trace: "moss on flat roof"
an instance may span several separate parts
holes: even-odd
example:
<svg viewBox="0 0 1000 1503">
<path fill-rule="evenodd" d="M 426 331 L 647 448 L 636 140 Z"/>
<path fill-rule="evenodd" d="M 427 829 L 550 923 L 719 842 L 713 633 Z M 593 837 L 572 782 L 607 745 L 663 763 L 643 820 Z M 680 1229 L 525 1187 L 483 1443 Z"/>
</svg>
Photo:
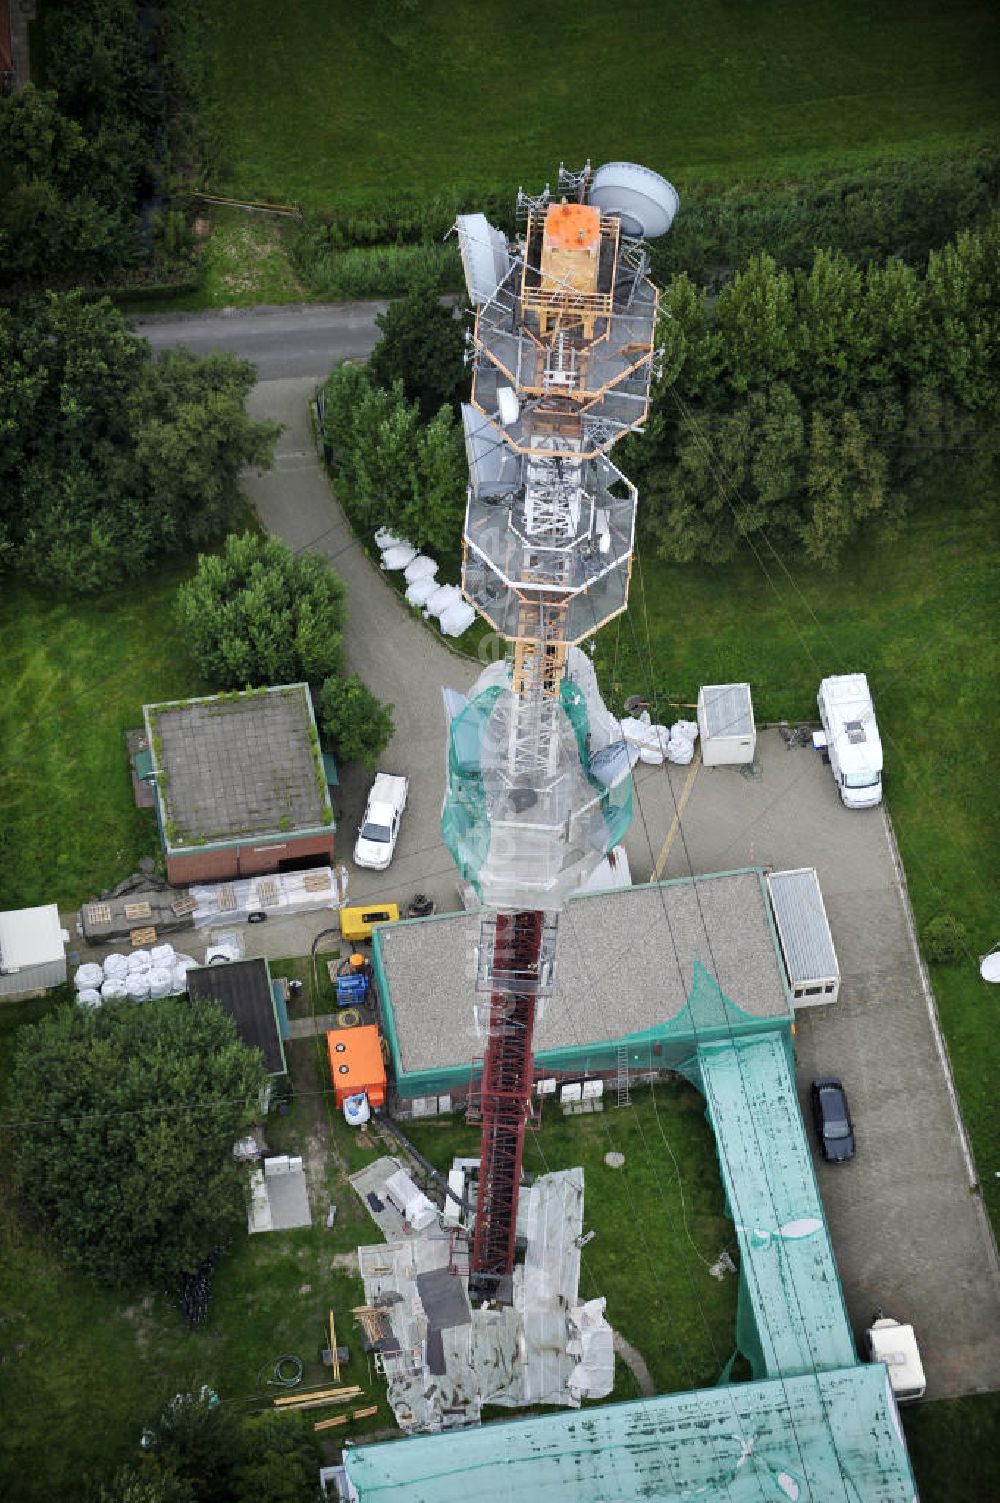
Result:
<svg viewBox="0 0 1000 1503">
<path fill-rule="evenodd" d="M 165 844 L 172 851 L 257 839 L 272 839 L 333 826 L 333 817 L 308 685 L 294 684 L 145 706 L 144 715 L 153 759 Z"/>
</svg>

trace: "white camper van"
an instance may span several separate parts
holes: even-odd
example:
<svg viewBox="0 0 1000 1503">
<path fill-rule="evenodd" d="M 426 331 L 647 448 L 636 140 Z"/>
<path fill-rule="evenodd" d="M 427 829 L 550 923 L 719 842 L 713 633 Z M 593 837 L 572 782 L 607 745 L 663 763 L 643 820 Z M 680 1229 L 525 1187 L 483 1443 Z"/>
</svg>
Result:
<svg viewBox="0 0 1000 1503">
<path fill-rule="evenodd" d="M 878 1312 L 871 1327 L 865 1332 L 865 1343 L 868 1359 L 873 1362 L 883 1362 L 887 1367 L 890 1385 L 898 1403 L 912 1402 L 924 1396 L 926 1388 L 926 1379 L 918 1346 L 912 1325 L 901 1323 Z"/>
<path fill-rule="evenodd" d="M 865 808 L 877 805 L 882 800 L 882 748 L 867 680 L 863 672 L 825 678 L 821 683 L 818 696 L 819 715 L 826 737 L 830 763 L 843 803 L 849 808 Z"/>
</svg>

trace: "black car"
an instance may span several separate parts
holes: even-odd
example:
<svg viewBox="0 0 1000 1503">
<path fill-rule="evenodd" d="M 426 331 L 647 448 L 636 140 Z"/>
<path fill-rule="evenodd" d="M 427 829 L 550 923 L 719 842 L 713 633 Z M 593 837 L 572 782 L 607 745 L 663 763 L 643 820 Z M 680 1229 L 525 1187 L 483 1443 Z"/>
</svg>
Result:
<svg viewBox="0 0 1000 1503">
<path fill-rule="evenodd" d="M 822 1155 L 828 1162 L 843 1162 L 855 1156 L 855 1138 L 845 1091 L 840 1080 L 834 1077 L 822 1077 L 813 1081 L 811 1088 L 811 1099 L 813 1116 Z"/>
</svg>

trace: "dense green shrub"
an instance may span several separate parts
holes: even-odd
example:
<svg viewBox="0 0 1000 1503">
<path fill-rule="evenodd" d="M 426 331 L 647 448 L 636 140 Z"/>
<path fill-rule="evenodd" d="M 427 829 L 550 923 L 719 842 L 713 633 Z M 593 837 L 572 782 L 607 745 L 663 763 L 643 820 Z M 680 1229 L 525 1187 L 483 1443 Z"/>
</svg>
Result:
<svg viewBox="0 0 1000 1503">
<path fill-rule="evenodd" d="M 38 22 L 39 84 L 0 97 L 0 287 L 18 290 L 40 286 L 107 285 L 137 278 L 139 267 L 150 265 L 153 276 L 190 261 L 190 243 L 172 211 L 183 214 L 185 194 L 169 203 L 178 172 L 190 180 L 204 170 L 208 139 L 196 113 L 199 47 L 193 43 L 201 23 L 196 0 L 178 0 L 157 9 L 154 39 L 143 30 L 133 0 L 47 0 Z"/>
<path fill-rule="evenodd" d="M 963 229 L 982 224 L 1000 199 L 1000 149 L 956 157 L 896 159 L 858 170 L 822 171 L 790 183 L 681 184 L 681 209 L 669 234 L 650 245 L 653 276 L 662 283 L 683 270 L 700 282 L 717 286 L 764 248 L 781 268 L 809 266 L 816 248 L 838 250 L 861 265 L 896 257 L 922 267 L 930 253 Z M 306 215 L 292 249 L 298 273 L 325 295 L 335 297 L 398 295 L 408 288 L 407 268 L 431 264 L 440 271 L 442 287 L 457 291 L 464 285 L 458 256 L 440 244 L 460 212 L 479 211 L 509 234 L 515 233 L 513 194 L 471 192 L 437 195 L 424 201 L 394 200 L 371 212 L 336 210 Z"/>
<path fill-rule="evenodd" d="M 295 554 L 282 541 L 250 532 L 228 537 L 222 553 L 200 556 L 196 573 L 178 592 L 177 614 L 196 662 L 212 685 L 220 690 L 324 679 L 339 669 L 345 610 L 345 587 L 322 558 L 313 553 Z"/>
<path fill-rule="evenodd" d="M 430 281 L 442 291 L 456 291 L 464 286 L 461 264 L 455 243 L 391 245 L 337 250 L 299 235 L 292 243 L 291 259 L 299 273 L 319 295 L 332 300 L 350 300 L 367 298 L 404 296 L 414 285 Z"/>
<path fill-rule="evenodd" d="M 91 1013 L 71 1004 L 19 1032 L 9 1097 L 15 1114 L 32 1120 L 31 1130 L 21 1135 L 15 1151 L 17 1183 L 26 1206 L 45 1227 L 62 1256 L 103 1283 L 157 1288 L 174 1287 L 245 1223 L 244 1185 L 230 1149 L 259 1116 L 259 1095 L 265 1079 L 260 1053 L 243 1045 L 232 1021 L 215 1005 L 191 1007 L 185 999 L 166 999 L 142 1005 L 110 1003 Z M 211 1109 L 192 1110 L 193 1103 L 207 1103 Z"/>
<path fill-rule="evenodd" d="M 952 965 L 969 960 L 971 952 L 968 933 L 965 928 L 952 914 L 945 912 L 937 915 L 926 924 L 923 931 L 923 947 L 926 958 L 933 964 Z"/>
<path fill-rule="evenodd" d="M 316 704 L 317 717 L 324 740 L 332 747 L 339 763 L 359 761 L 370 771 L 374 771 L 379 758 L 393 735 L 393 720 L 391 707 L 380 702 L 356 674 L 346 678 L 329 677 L 323 682 Z"/>
<path fill-rule="evenodd" d="M 409 293 L 375 318 L 381 337 L 368 362 L 368 374 L 377 385 L 389 390 L 396 381 L 400 381 L 406 400 L 417 403 L 423 420 L 428 423 L 443 405 L 451 406 L 457 414 L 461 404 L 468 397 L 469 377 L 465 362 L 465 327 L 452 305 L 441 301 L 431 281 L 416 284 Z"/>
<path fill-rule="evenodd" d="M 157 126 L 162 114 L 161 89 L 131 0 L 50 0 L 43 14 L 45 91 L 29 87 L 0 100 L 0 286 L 64 279 L 93 281 L 140 261 L 146 254 L 138 216 L 139 203 L 154 191 Z"/>
<path fill-rule="evenodd" d="M 456 571 L 467 487 L 467 467 L 461 426 L 450 407 L 443 405 L 429 423 L 423 424 L 417 403 L 408 403 L 399 380 L 388 391 L 374 384 L 366 368 L 347 364 L 335 368 L 325 385 L 323 430 L 339 497 L 357 531 L 368 538 L 382 525 L 408 538 L 418 548 L 428 548 L 447 570 Z"/>
<path fill-rule="evenodd" d="M 78 293 L 52 294 L 43 302 L 21 302 L 10 313 L 0 309 L 0 562 L 29 578 L 76 593 L 105 589 L 148 570 L 156 559 L 215 541 L 231 525 L 240 506 L 239 476 L 245 464 L 267 467 L 278 427 L 249 419 L 244 404 L 254 380 L 254 367 L 225 354 L 199 358 L 181 349 L 153 361 L 149 346 L 129 333 L 122 317 L 107 300 L 88 302 Z"/>
<path fill-rule="evenodd" d="M 839 173 L 821 172 L 791 183 L 732 184 L 726 187 L 691 185 L 681 189 L 681 209 L 668 235 L 651 244 L 653 274 L 660 282 L 683 270 L 699 281 L 716 284 L 765 249 L 780 267 L 806 267 L 819 247 L 839 251 L 861 265 L 896 257 L 915 265 L 924 265 L 931 250 L 944 244 L 964 228 L 976 227 L 988 218 L 1000 198 L 1000 149 L 955 157 L 900 159 Z"/>
</svg>

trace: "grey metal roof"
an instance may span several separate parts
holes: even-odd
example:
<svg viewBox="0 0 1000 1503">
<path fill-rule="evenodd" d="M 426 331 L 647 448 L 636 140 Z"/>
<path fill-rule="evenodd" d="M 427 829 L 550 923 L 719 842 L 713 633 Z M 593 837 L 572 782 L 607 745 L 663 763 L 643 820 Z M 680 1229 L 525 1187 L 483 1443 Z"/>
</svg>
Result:
<svg viewBox="0 0 1000 1503">
<path fill-rule="evenodd" d="M 147 729 L 160 777 L 157 784 L 171 849 L 294 832 L 332 823 L 328 793 L 318 747 L 308 686 L 295 684 L 230 696 L 216 696 L 144 707 Z"/>
<path fill-rule="evenodd" d="M 748 683 L 702 686 L 701 693 L 706 729 L 709 736 L 745 736 L 753 734 L 754 726 L 750 687 Z"/>
<path fill-rule="evenodd" d="M 770 873 L 767 878 L 777 928 L 790 980 L 794 983 L 830 979 L 839 976 L 838 964 L 816 871 L 810 867 L 796 870 Z"/>
<path fill-rule="evenodd" d="M 536 1052 L 613 1040 L 664 1023 L 682 1011 L 692 987 L 694 961 L 699 959 L 729 998 L 750 1015 L 785 1019 L 790 1013 L 761 874 L 753 869 L 575 897 L 560 912 L 553 994 L 537 1017 L 534 1040 Z M 485 1047 L 476 1030 L 475 953 L 480 941 L 481 914 L 462 913 L 383 926 L 378 932 L 378 946 L 390 996 L 402 1069 L 408 1072 L 468 1065 Z"/>
</svg>

